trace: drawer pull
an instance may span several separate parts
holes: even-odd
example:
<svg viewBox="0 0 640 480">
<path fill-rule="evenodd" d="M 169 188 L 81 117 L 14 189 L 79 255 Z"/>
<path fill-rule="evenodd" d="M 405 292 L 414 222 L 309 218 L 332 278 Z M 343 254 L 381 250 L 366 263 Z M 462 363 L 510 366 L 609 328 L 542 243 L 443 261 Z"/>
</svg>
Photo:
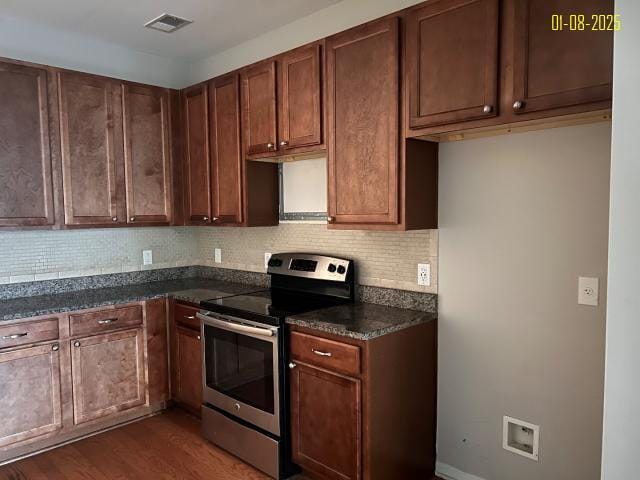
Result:
<svg viewBox="0 0 640 480">
<path fill-rule="evenodd" d="M 12 340 L 27 336 L 28 334 L 28 332 L 24 332 L 26 333 L 22 333 L 16 334 L 6 335 L 1 338 L 4 340 Z"/>
<path fill-rule="evenodd" d="M 327 357 L 331 357 L 333 353 L 329 352 L 325 352 L 314 349 L 312 349 L 312 352 L 317 355 Z"/>
<path fill-rule="evenodd" d="M 108 319 L 98 320 L 97 323 L 101 325 L 104 325 L 112 323 L 117 321 L 119 319 L 115 318 L 110 318 Z"/>
<path fill-rule="evenodd" d="M 185 316 L 186 319 L 190 320 L 194 320 L 197 318 L 194 316 Z"/>
</svg>

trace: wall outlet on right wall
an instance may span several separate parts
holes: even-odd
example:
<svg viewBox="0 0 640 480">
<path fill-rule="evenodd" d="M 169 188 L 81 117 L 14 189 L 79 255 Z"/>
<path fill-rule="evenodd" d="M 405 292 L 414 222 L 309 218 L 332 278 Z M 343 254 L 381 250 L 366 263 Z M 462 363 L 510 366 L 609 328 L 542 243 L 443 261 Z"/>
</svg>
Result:
<svg viewBox="0 0 640 480">
<path fill-rule="evenodd" d="M 418 270 L 417 281 L 418 285 L 423 286 L 431 286 L 431 279 L 430 264 L 418 264 Z"/>
<path fill-rule="evenodd" d="M 219 248 L 215 248 L 214 251 L 214 262 L 216 263 L 220 263 L 222 262 L 221 257 L 221 249 Z"/>
<path fill-rule="evenodd" d="M 599 286 L 599 279 L 596 277 L 579 277 L 578 282 L 578 304 L 583 305 L 598 306 Z"/>
</svg>

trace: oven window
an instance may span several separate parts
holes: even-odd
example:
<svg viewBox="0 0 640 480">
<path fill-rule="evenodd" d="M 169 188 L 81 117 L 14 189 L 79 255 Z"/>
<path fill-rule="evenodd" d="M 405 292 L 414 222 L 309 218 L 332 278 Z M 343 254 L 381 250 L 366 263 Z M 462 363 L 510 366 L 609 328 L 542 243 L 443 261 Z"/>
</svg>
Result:
<svg viewBox="0 0 640 480">
<path fill-rule="evenodd" d="M 271 342 L 206 325 L 204 329 L 205 349 L 205 373 L 207 386 L 244 403 L 269 413 L 274 414 L 274 382 L 273 359 L 273 346 Z"/>
</svg>

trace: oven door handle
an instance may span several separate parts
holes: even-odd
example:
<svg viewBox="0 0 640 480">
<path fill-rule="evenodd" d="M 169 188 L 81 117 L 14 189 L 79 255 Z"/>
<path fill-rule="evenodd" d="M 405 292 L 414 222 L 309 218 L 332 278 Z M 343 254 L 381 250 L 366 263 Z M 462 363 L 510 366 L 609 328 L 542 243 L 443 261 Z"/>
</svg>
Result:
<svg viewBox="0 0 640 480">
<path fill-rule="evenodd" d="M 236 323 L 222 320 L 212 317 L 196 313 L 197 317 L 209 325 L 218 326 L 224 329 L 240 333 L 247 333 L 261 336 L 270 337 L 274 337 L 274 331 L 270 329 L 265 329 Z"/>
</svg>

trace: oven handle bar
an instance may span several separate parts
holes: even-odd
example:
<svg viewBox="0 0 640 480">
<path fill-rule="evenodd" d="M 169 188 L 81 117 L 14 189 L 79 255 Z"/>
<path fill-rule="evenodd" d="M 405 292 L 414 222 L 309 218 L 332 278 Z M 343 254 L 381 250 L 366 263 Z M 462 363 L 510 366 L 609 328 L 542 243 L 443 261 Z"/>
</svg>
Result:
<svg viewBox="0 0 640 480">
<path fill-rule="evenodd" d="M 250 326 L 222 320 L 198 313 L 196 313 L 197 317 L 207 324 L 214 325 L 232 331 L 240 333 L 246 333 L 268 337 L 272 337 L 274 334 L 273 330 Z"/>
</svg>

